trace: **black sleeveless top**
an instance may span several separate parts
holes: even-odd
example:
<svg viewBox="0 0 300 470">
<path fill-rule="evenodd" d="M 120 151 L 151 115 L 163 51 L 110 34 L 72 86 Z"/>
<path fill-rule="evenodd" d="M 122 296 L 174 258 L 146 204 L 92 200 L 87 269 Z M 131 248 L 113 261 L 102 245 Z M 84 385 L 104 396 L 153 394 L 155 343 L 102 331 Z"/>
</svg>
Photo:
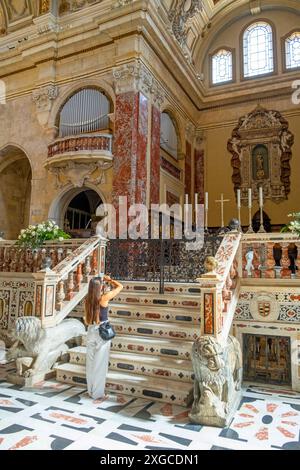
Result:
<svg viewBox="0 0 300 470">
<path fill-rule="evenodd" d="M 108 320 L 108 306 L 106 307 L 104 307 L 100 305 L 100 322 L 103 322 Z"/>
</svg>

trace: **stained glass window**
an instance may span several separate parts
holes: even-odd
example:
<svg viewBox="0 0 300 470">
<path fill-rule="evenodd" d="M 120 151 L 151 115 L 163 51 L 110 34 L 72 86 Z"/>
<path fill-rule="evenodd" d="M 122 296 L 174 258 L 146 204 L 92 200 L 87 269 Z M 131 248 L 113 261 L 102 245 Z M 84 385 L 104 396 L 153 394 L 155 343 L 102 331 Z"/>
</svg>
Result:
<svg viewBox="0 0 300 470">
<path fill-rule="evenodd" d="M 232 56 L 232 52 L 228 50 L 222 49 L 212 56 L 212 83 L 215 84 L 223 83 L 227 82 L 232 81 L 233 77 Z"/>
<path fill-rule="evenodd" d="M 273 35 L 272 28 L 268 23 L 260 21 L 252 24 L 248 27 L 244 33 L 243 39 L 244 65 L 244 78 L 253 77 L 270 73 L 274 71 Z"/>
<path fill-rule="evenodd" d="M 300 30 L 299 32 L 295 32 L 293 33 L 286 39 L 285 44 L 286 63 L 286 67 L 287 69 L 291 69 L 300 67 Z"/>
</svg>

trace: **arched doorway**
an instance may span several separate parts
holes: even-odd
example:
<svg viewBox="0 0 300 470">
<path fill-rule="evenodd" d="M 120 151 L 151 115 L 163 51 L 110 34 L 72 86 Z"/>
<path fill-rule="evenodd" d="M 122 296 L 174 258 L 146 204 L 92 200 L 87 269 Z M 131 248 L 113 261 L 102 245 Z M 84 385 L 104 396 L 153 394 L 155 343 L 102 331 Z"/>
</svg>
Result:
<svg viewBox="0 0 300 470">
<path fill-rule="evenodd" d="M 32 173 L 30 163 L 24 151 L 14 146 L 8 146 L 0 152 L 0 230 L 4 232 L 4 239 L 16 239 L 22 228 L 26 228 L 29 224 L 30 213 L 31 191 Z"/>
<path fill-rule="evenodd" d="M 70 188 L 58 197 L 53 203 L 49 212 L 49 218 L 55 220 L 61 228 L 62 228 L 74 238 L 87 237 L 93 235 L 95 228 L 96 209 L 103 203 L 103 200 L 99 193 L 94 189 L 86 187 L 81 188 Z"/>
</svg>

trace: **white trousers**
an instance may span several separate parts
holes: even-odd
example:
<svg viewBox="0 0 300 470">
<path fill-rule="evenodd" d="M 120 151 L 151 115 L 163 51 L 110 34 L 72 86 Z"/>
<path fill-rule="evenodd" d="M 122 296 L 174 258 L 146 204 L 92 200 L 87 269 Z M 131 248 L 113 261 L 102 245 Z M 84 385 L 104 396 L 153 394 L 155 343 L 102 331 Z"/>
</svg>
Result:
<svg viewBox="0 0 300 470">
<path fill-rule="evenodd" d="M 99 325 L 90 325 L 88 328 L 87 337 L 86 368 L 87 389 L 90 396 L 94 399 L 104 397 L 106 377 L 108 369 L 108 365 L 111 341 L 104 341 L 99 334 Z"/>
</svg>

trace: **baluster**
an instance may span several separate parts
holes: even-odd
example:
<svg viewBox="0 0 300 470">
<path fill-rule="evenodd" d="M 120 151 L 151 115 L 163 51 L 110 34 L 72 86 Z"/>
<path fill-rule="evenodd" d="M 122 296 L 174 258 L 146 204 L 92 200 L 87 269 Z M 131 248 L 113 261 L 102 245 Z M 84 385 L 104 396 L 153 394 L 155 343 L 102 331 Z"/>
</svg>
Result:
<svg viewBox="0 0 300 470">
<path fill-rule="evenodd" d="M 83 278 L 82 271 L 82 265 L 81 263 L 77 266 L 75 278 L 76 286 L 75 290 L 78 292 L 80 290 L 81 284 Z"/>
<path fill-rule="evenodd" d="M 85 258 L 84 269 L 84 282 L 87 283 L 89 282 L 90 275 L 92 270 L 91 267 L 91 261 L 90 256 L 87 256 L 86 260 Z"/>
<path fill-rule="evenodd" d="M 33 272 L 37 272 L 38 270 L 38 264 L 39 250 L 35 249 L 33 252 Z"/>
<path fill-rule="evenodd" d="M 288 254 L 288 246 L 285 242 L 282 247 L 282 256 L 281 263 L 282 267 L 281 274 L 281 278 L 286 278 L 290 279 L 291 277 L 291 270 L 289 269 L 290 265 L 290 260 Z"/>
<path fill-rule="evenodd" d="M 267 246 L 265 243 L 261 243 L 258 249 L 259 260 L 259 264 L 258 268 L 260 272 L 260 276 L 261 278 L 265 278 L 266 277 L 266 273 L 265 275 L 267 269 L 266 265 L 267 257 Z"/>
<path fill-rule="evenodd" d="M 75 295 L 74 290 L 74 285 L 75 287 L 74 280 L 74 275 L 73 271 L 71 271 L 68 276 L 67 287 L 67 291 L 66 300 L 71 300 L 74 296 Z"/>
<path fill-rule="evenodd" d="M 10 272 L 16 272 L 17 270 L 17 254 L 15 249 L 11 249 L 11 253 L 10 262 L 9 268 Z"/>
<path fill-rule="evenodd" d="M 266 245 L 266 266 L 265 277 L 268 278 L 274 278 L 275 276 L 275 270 L 274 272 L 275 263 L 273 250 L 273 246 L 272 242 L 268 242 Z"/>
<path fill-rule="evenodd" d="M 24 249 L 22 249 L 20 253 L 19 263 L 18 270 L 20 272 L 25 272 L 26 260 L 26 253 Z"/>
<path fill-rule="evenodd" d="M 25 267 L 26 272 L 32 272 L 32 269 L 33 259 L 31 250 L 27 249 L 26 256 L 26 269 Z"/>
<path fill-rule="evenodd" d="M 58 264 L 62 261 L 63 257 L 63 248 L 58 248 L 57 251 L 57 264 Z"/>
<path fill-rule="evenodd" d="M 58 289 L 56 297 L 56 309 L 60 311 L 63 307 L 63 305 L 65 298 L 65 287 L 64 282 L 62 279 L 58 284 Z"/>
<path fill-rule="evenodd" d="M 55 248 L 51 248 L 53 249 L 50 249 L 50 257 L 52 261 L 51 266 L 54 267 L 57 265 L 57 254 Z"/>
<path fill-rule="evenodd" d="M 97 249 L 93 251 L 92 258 L 91 269 L 92 267 L 92 275 L 97 275 L 98 269 L 98 262 Z"/>
</svg>

